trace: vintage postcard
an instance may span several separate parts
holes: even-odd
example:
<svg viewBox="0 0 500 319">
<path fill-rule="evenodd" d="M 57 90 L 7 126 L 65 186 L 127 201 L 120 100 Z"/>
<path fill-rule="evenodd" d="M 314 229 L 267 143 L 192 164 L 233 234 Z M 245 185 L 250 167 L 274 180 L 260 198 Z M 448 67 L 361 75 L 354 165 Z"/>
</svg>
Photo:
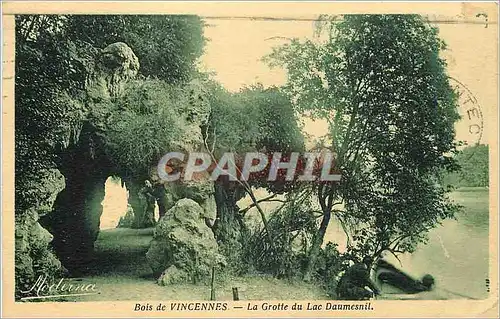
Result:
<svg viewBox="0 0 500 319">
<path fill-rule="evenodd" d="M 62 317 L 189 317 L 459 317 L 498 318 L 498 4 L 494 2 L 67 2 L 6 2 L 2 6 L 2 314 L 3 318 Z"/>
</svg>

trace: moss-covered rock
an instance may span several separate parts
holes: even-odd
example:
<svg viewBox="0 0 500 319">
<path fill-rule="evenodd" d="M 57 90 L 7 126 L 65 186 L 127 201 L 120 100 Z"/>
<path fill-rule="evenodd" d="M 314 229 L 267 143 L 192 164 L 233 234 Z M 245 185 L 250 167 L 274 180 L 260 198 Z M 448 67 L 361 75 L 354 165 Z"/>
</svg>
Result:
<svg viewBox="0 0 500 319">
<path fill-rule="evenodd" d="M 39 172 L 37 179 L 33 179 L 24 184 L 25 188 L 26 199 L 33 199 L 27 202 L 31 207 L 22 212 L 17 212 L 15 220 L 15 267 L 16 289 L 16 297 L 26 296 L 20 292 L 28 289 L 39 276 L 53 277 L 62 271 L 61 264 L 52 251 L 50 244 L 53 239 L 53 235 L 39 223 L 39 216 L 49 214 L 59 192 L 65 188 L 65 180 L 62 174 L 56 169 L 46 169 Z"/>
<path fill-rule="evenodd" d="M 33 208 L 21 215 L 16 216 L 15 231 L 15 260 L 16 298 L 32 295 L 28 292 L 39 276 L 47 277 L 48 279 L 53 278 L 62 272 L 61 263 L 53 253 L 49 246 L 54 237 L 48 231 L 39 224 L 39 215 Z"/>
<path fill-rule="evenodd" d="M 203 214 L 202 217 L 210 219 L 216 219 L 216 205 L 214 195 L 215 191 L 214 187 L 214 183 L 208 180 L 204 181 L 185 181 L 173 183 L 164 183 L 167 208 L 167 210 L 174 206 L 177 201 L 183 198 L 187 198 L 192 200 L 199 204 L 203 210 Z"/>
<path fill-rule="evenodd" d="M 211 230 L 205 223 L 204 218 L 204 212 L 201 206 L 191 199 L 184 198 L 178 201 L 160 220 L 155 228 L 154 235 L 150 248 L 146 255 L 148 262 L 153 270 L 155 276 L 159 277 L 158 282 L 162 284 L 178 282 L 196 282 L 210 278 L 209 277 L 212 267 L 224 264 L 224 257 L 218 253 L 218 246 Z M 173 266 L 177 268 L 169 268 Z"/>
<path fill-rule="evenodd" d="M 178 268 L 174 265 L 173 265 L 169 267 L 163 272 L 158 280 L 158 284 L 162 286 L 179 283 L 185 282 L 189 280 L 189 276 L 187 272 Z"/>
<path fill-rule="evenodd" d="M 79 97 L 85 105 L 86 113 L 82 120 L 80 133 L 74 135 L 78 137 L 60 153 L 58 167 L 65 178 L 66 186 L 63 191 L 52 194 L 57 197 L 54 206 L 53 212 L 44 218 L 43 224 L 51 230 L 54 235 L 53 245 L 58 257 L 66 268 L 74 274 L 79 275 L 91 267 L 94 244 L 99 232 L 100 217 L 102 213 L 102 201 L 104 197 L 104 185 L 107 177 L 116 173 L 105 147 L 105 137 L 109 129 L 108 125 L 109 119 L 116 110 L 114 102 L 123 92 L 124 85 L 136 75 L 139 67 L 138 59 L 130 48 L 124 43 L 114 43 L 102 50 L 89 48 L 85 58 L 87 73 L 85 85 L 85 94 Z"/>
<path fill-rule="evenodd" d="M 122 94 L 124 89 L 125 83 L 137 75 L 139 68 L 139 61 L 137 57 L 129 46 L 122 42 L 118 42 L 109 45 L 98 53 L 94 63 L 95 67 L 93 70 L 90 70 L 91 75 L 87 81 L 86 89 L 90 97 L 95 99 L 103 98 L 103 99 L 116 97 Z"/>
</svg>

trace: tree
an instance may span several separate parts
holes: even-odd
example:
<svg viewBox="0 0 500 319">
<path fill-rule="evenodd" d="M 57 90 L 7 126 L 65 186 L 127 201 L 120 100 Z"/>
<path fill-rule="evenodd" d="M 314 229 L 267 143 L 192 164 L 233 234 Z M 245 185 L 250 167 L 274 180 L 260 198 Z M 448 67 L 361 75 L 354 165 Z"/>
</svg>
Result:
<svg viewBox="0 0 500 319">
<path fill-rule="evenodd" d="M 246 152 L 260 152 L 269 154 L 275 150 L 285 154 L 292 151 L 303 151 L 303 137 L 298 126 L 296 116 L 287 97 L 281 93 L 279 89 L 274 87 L 268 88 L 258 85 L 246 88 L 237 93 L 231 93 L 215 84 L 209 89 L 210 95 L 209 99 L 212 108 L 209 123 L 205 130 L 205 136 L 207 149 L 212 152 L 215 159 L 219 159 L 224 152 L 234 152 L 238 155 L 237 161 L 243 157 Z M 265 169 L 262 174 L 250 175 L 249 181 L 231 181 L 227 178 L 221 178 L 215 183 L 217 210 L 217 219 L 214 225 L 213 229 L 217 239 L 232 264 L 239 266 L 242 243 L 246 233 L 246 227 L 243 221 L 243 216 L 249 209 L 241 209 L 235 204 L 247 194 L 252 198 L 252 207 L 256 207 L 260 214 L 264 224 L 267 229 L 267 219 L 259 204 L 259 200 L 254 196 L 252 188 L 263 187 L 274 193 L 282 193 L 293 185 L 281 181 L 267 182 Z M 272 245 L 271 233 L 267 232 L 267 242 Z M 264 200 L 275 200 L 273 195 Z"/>
<path fill-rule="evenodd" d="M 329 124 L 330 149 L 335 155 L 336 168 L 343 175 L 340 183 L 318 184 L 313 186 L 324 216 L 309 251 L 309 262 L 303 278 L 310 279 L 327 228 L 332 215 L 341 222 L 347 234 L 350 252 L 355 256 L 362 254 L 378 255 L 383 250 L 398 252 L 412 251 L 417 243 L 425 240 L 425 234 L 442 219 L 453 216 L 457 208 L 446 196 L 446 191 L 436 182 L 439 169 L 453 169 L 454 159 L 449 155 L 456 150 L 454 124 L 459 117 L 457 111 L 457 97 L 448 80 L 445 61 L 438 55 L 446 46 L 438 37 L 438 29 L 429 25 L 422 17 L 415 15 L 348 15 L 341 17 L 322 17 L 319 24 L 319 37 L 315 40 L 296 40 L 275 49 L 267 59 L 274 66 L 283 66 L 288 72 L 288 81 L 285 89 L 294 102 L 295 109 L 303 114 L 327 120 Z"/>
</svg>

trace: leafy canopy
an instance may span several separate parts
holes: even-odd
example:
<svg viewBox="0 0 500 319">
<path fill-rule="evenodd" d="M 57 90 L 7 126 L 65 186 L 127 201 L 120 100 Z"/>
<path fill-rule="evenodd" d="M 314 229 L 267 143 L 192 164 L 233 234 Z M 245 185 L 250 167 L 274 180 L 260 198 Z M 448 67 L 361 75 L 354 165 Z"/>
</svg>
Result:
<svg viewBox="0 0 500 319">
<path fill-rule="evenodd" d="M 452 216 L 457 208 L 446 197 L 446 192 L 437 184 L 436 174 L 441 168 L 452 169 L 453 160 L 449 154 L 455 152 L 454 123 L 459 117 L 457 110 L 457 96 L 450 85 L 446 71 L 446 64 L 439 54 L 446 47 L 438 36 L 438 29 L 429 25 L 422 17 L 415 15 L 348 15 L 341 17 L 322 17 L 318 39 L 302 41 L 296 40 L 277 48 L 266 58 L 272 66 L 283 66 L 289 74 L 285 89 L 294 103 L 295 109 L 303 114 L 327 120 L 329 124 L 330 149 L 336 154 L 336 164 L 343 176 L 340 184 L 319 186 L 317 190 L 319 200 L 325 214 L 324 222 L 328 223 L 330 212 L 343 221 L 350 239 L 350 248 L 375 254 L 382 249 L 408 251 L 425 238 L 425 233 L 443 218 Z"/>
<path fill-rule="evenodd" d="M 303 147 L 303 137 L 299 128 L 297 118 L 288 97 L 275 87 L 265 88 L 260 84 L 243 89 L 236 93 L 232 93 L 219 86 L 215 86 L 210 92 L 211 115 L 210 126 L 207 131 L 211 140 L 215 140 L 215 151 L 218 155 L 223 152 L 247 152 L 263 150 L 288 152 L 293 150 L 300 151 Z"/>
<path fill-rule="evenodd" d="M 139 59 L 141 65 L 140 70 L 141 75 L 155 77 L 171 83 L 184 83 L 190 80 L 197 71 L 197 59 L 201 57 L 206 40 L 203 35 L 204 24 L 200 17 L 192 15 L 93 15 L 89 16 L 73 15 L 68 17 L 67 36 L 71 39 L 78 39 L 88 42 L 94 47 L 103 48 L 115 42 L 125 42 L 130 46 Z"/>
<path fill-rule="evenodd" d="M 235 152 L 237 164 L 240 168 L 246 152 L 257 152 L 268 154 L 275 152 L 281 152 L 283 156 L 291 152 L 300 152 L 304 150 L 304 139 L 299 126 L 296 114 L 288 97 L 275 87 L 265 88 L 260 84 L 243 89 L 236 93 L 227 92 L 224 88 L 216 86 L 210 90 L 210 98 L 211 112 L 209 126 L 205 130 L 209 148 L 213 148 L 214 157 L 219 158 L 225 152 Z M 252 174 L 250 180 L 251 184 L 256 187 L 272 187 L 267 181 L 268 170 L 264 169 L 260 174 Z M 280 185 L 281 191 L 284 185 Z M 275 183 L 277 188 L 279 183 Z"/>
</svg>

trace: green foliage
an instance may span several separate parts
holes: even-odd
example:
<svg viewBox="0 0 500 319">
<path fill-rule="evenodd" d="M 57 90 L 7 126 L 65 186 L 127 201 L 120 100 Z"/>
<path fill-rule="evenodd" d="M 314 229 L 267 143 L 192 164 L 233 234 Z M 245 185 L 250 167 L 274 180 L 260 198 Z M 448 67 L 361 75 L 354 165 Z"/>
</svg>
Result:
<svg viewBox="0 0 500 319">
<path fill-rule="evenodd" d="M 204 24 L 198 16 L 188 15 L 95 15 L 88 16 L 83 15 L 72 15 L 67 17 L 67 36 L 71 39 L 82 39 L 95 47 L 102 48 L 115 42 L 124 42 L 130 46 L 139 59 L 140 63 L 140 73 L 146 76 L 156 77 L 171 83 L 184 83 L 190 80 L 197 69 L 197 59 L 201 57 L 206 40 L 203 35 Z"/>
<path fill-rule="evenodd" d="M 208 131 L 210 140 L 215 141 L 215 153 L 220 154 L 231 151 L 241 153 L 261 150 L 286 152 L 291 150 L 298 151 L 303 150 L 303 137 L 299 129 L 296 115 L 288 98 L 276 87 L 265 88 L 261 85 L 252 86 L 235 93 L 228 92 L 222 87 L 214 85 L 211 90 L 209 99 L 212 109 Z"/>
<path fill-rule="evenodd" d="M 445 62 L 439 55 L 445 46 L 438 36 L 438 29 L 429 25 L 422 17 L 415 15 L 345 15 L 340 22 L 335 18 L 324 20 L 327 30 L 319 29 L 325 35 L 315 40 L 293 41 L 276 49 L 267 59 L 271 64 L 285 67 L 288 72 L 288 81 L 285 89 L 291 98 L 297 111 L 328 120 L 331 143 L 330 150 L 336 154 L 336 164 L 343 176 L 341 183 L 319 186 L 316 191 L 325 216 L 316 245 L 320 245 L 331 214 L 335 214 L 349 233 L 353 250 L 377 255 L 383 248 L 403 252 L 412 250 L 417 242 L 425 241 L 425 233 L 443 219 L 454 215 L 458 207 L 448 200 L 445 191 L 438 183 L 437 175 L 441 169 L 451 170 L 455 167 L 453 158 L 449 155 L 456 151 L 454 124 L 459 117 L 457 110 L 457 96 L 449 82 Z"/>
<path fill-rule="evenodd" d="M 36 181 L 43 177 L 39 176 L 41 171 L 55 167 L 57 163 L 57 155 L 73 141 L 78 139 L 81 122 L 86 112 L 86 107 L 80 98 L 86 75 L 84 66 L 70 43 L 63 37 L 58 28 L 63 21 L 59 16 L 16 16 L 16 64 L 15 99 L 16 103 L 15 112 L 15 136 L 16 204 L 16 212 L 22 212 L 28 207 L 32 206 L 37 201 L 26 195 L 31 180 Z"/>
<path fill-rule="evenodd" d="M 296 114 L 289 99 L 277 87 L 264 88 L 261 84 L 242 89 L 239 93 L 229 93 L 218 85 L 212 85 L 209 98 L 212 109 L 210 117 L 209 125 L 205 130 L 209 148 L 213 145 L 215 157 L 219 158 L 225 152 L 235 152 L 239 154 L 236 159 L 237 163 L 241 165 L 246 152 L 259 152 L 267 154 L 274 152 L 281 152 L 285 155 L 290 152 L 300 152 L 304 150 L 304 138 L 301 131 Z M 285 188 L 280 182 L 269 183 L 265 174 L 250 179 L 249 183 L 255 187 L 264 187 L 274 192 L 283 192 Z"/>
<path fill-rule="evenodd" d="M 300 151 L 304 149 L 303 139 L 295 113 L 289 100 L 277 87 L 265 88 L 261 85 L 252 86 L 235 93 L 229 92 L 212 81 L 209 85 L 209 100 L 211 107 L 209 123 L 204 129 L 204 133 L 208 148 L 212 149 L 215 157 L 220 158 L 224 152 L 236 152 L 236 165 L 241 165 L 246 152 L 257 152 L 266 153 L 274 151 L 280 151 L 285 153 L 293 151 Z M 257 258 L 259 262 L 266 263 L 262 257 L 268 253 L 266 243 L 270 243 L 267 236 L 264 241 L 265 232 L 261 231 L 252 237 L 247 235 L 247 230 L 239 213 L 236 203 L 238 196 L 227 196 L 220 198 L 224 193 L 243 194 L 244 187 L 236 182 L 228 182 L 221 179 L 220 186 L 225 189 L 217 195 L 217 215 L 220 221 L 216 230 L 216 236 L 225 253 L 230 265 L 237 272 L 245 272 L 252 268 L 263 271 L 269 270 L 274 267 L 279 267 L 278 273 L 286 268 L 291 270 L 283 265 L 295 262 L 288 258 L 288 251 L 279 252 L 275 250 L 276 254 L 272 261 L 267 264 L 255 264 L 252 259 Z M 280 183 L 270 182 L 265 178 L 258 176 L 249 180 L 248 184 L 252 187 L 263 187 L 273 192 L 283 192 L 284 189 Z M 249 253 L 242 252 L 240 248 L 253 250 Z M 280 247 L 288 244 L 276 242 L 276 245 Z M 261 254 L 258 258 L 254 253 Z"/>
<path fill-rule="evenodd" d="M 349 265 L 349 254 L 341 254 L 338 250 L 338 245 L 329 242 L 320 252 L 317 263 L 316 262 L 315 277 L 316 281 L 320 283 L 323 288 L 331 299 L 336 299 L 336 289 L 342 272 L 348 269 Z"/>
<path fill-rule="evenodd" d="M 268 223 L 268 229 L 274 242 L 271 246 L 266 236 L 266 230 L 262 227 L 258 227 L 252 231 L 244 248 L 245 261 L 256 270 L 262 272 L 271 273 L 275 276 L 289 278 L 300 277 L 305 266 L 306 254 L 308 243 L 311 239 L 312 235 L 316 230 L 316 225 L 317 213 L 311 209 L 311 203 L 298 194 L 292 192 L 284 205 L 271 214 Z"/>
<path fill-rule="evenodd" d="M 202 129 L 209 151 L 213 151 L 215 158 L 219 158 L 226 152 L 233 152 L 237 154 L 235 160 L 237 165 L 241 165 L 246 152 L 261 152 L 265 153 L 275 150 L 284 152 L 301 150 L 303 146 L 303 138 L 297 123 L 296 117 L 289 99 L 276 88 L 265 88 L 261 85 L 252 86 L 235 93 L 229 92 L 219 85 L 209 80 L 208 85 L 208 99 L 211 106 L 211 111 L 208 125 Z M 236 202 L 244 193 L 244 187 L 236 182 L 229 182 L 225 180 L 219 180 L 216 189 L 221 186 L 221 191 L 216 194 L 218 223 L 215 231 L 217 239 L 225 254 L 231 269 L 237 273 L 247 271 L 250 264 L 241 261 L 243 255 L 240 247 L 248 248 L 257 243 L 249 239 L 242 219 L 238 214 L 238 208 Z M 248 183 L 254 187 L 265 187 L 273 191 L 273 184 L 261 178 L 252 178 Z M 223 194 L 239 194 L 236 196 L 228 196 Z"/>
<path fill-rule="evenodd" d="M 478 144 L 477 145 L 469 146 L 460 151 L 455 157 L 458 165 L 460 166 L 460 171 L 448 173 L 444 172 L 443 181 L 443 185 L 451 185 L 455 187 L 487 187 L 489 184 L 489 149 L 488 145 Z"/>
<path fill-rule="evenodd" d="M 214 155 L 219 158 L 225 152 L 243 152 L 255 150 L 256 144 L 260 136 L 260 133 L 256 124 L 258 117 L 258 110 L 254 107 L 247 108 L 241 101 L 236 94 L 229 92 L 222 87 L 217 85 L 211 85 L 213 86 L 209 91 L 209 100 L 211 107 L 211 111 L 209 125 L 204 132 L 210 141 L 210 145 L 214 144 Z"/>
<path fill-rule="evenodd" d="M 294 151 L 303 151 L 304 147 L 303 136 L 298 125 L 298 118 L 288 97 L 277 87 L 264 88 L 262 85 L 256 85 L 239 91 L 238 96 L 242 104 L 245 109 L 255 109 L 258 113 L 255 119 L 254 125 L 258 131 L 258 137 L 256 145 L 256 149 L 269 151 L 279 151 L 284 153 Z"/>
<path fill-rule="evenodd" d="M 108 154 L 117 167 L 121 175 L 147 178 L 150 168 L 166 153 L 173 150 L 172 144 L 178 139 L 182 126 L 179 117 L 179 112 L 187 102 L 188 97 L 182 89 L 169 85 L 162 81 L 146 80 L 148 81 L 135 81 L 128 84 L 125 90 L 125 94 L 116 101 L 115 105 L 116 109 L 112 113 L 108 123 L 108 129 L 106 133 L 106 146 Z"/>
<path fill-rule="evenodd" d="M 354 256 L 376 255 L 385 249 L 400 253 L 405 252 L 413 252 L 417 244 L 427 240 L 427 232 L 439 224 L 441 220 L 453 217 L 460 207 L 451 200 L 445 190 L 435 180 L 428 176 L 419 179 L 409 176 L 404 176 L 395 185 L 395 189 L 390 192 L 382 189 L 372 193 L 373 197 L 356 203 L 350 200 L 346 204 L 348 212 L 352 210 L 351 219 L 361 223 L 360 227 L 353 229 L 350 251 Z"/>
</svg>

